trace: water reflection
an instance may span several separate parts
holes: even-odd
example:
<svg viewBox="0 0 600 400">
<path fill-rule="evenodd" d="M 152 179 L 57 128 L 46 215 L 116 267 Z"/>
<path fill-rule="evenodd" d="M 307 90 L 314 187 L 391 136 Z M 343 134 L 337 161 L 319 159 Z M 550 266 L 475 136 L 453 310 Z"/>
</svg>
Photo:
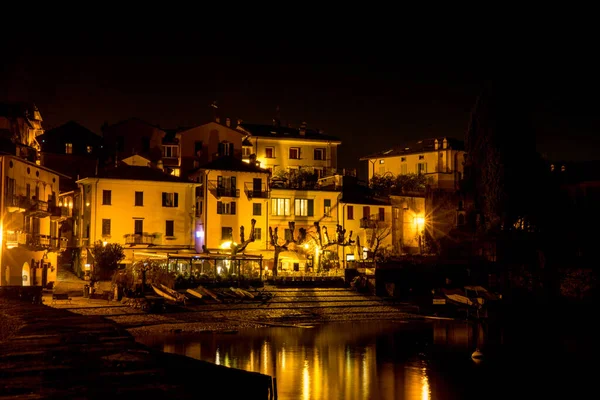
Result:
<svg viewBox="0 0 600 400">
<path fill-rule="evenodd" d="M 540 394 L 540 387 L 527 372 L 534 369 L 541 374 L 559 371 L 560 361 L 550 363 L 542 359 L 540 363 L 533 359 L 520 362 L 517 353 L 504 346 L 503 334 L 474 323 L 437 321 L 433 323 L 360 323 L 323 325 L 312 329 L 292 328 L 269 328 L 239 331 L 236 335 L 211 333 L 191 335 L 174 335 L 144 338 L 144 343 L 164 350 L 227 366 L 270 375 L 277 378 L 278 399 L 399 399 L 412 400 L 482 398 L 503 398 L 514 395 L 513 386 L 520 382 L 527 382 L 530 388 Z M 497 359 L 489 356 L 479 365 L 470 358 L 474 348 L 481 348 L 485 355 L 497 354 Z M 517 394 L 524 394 L 523 389 L 518 389 Z M 554 353 L 553 361 L 559 360 Z"/>
</svg>

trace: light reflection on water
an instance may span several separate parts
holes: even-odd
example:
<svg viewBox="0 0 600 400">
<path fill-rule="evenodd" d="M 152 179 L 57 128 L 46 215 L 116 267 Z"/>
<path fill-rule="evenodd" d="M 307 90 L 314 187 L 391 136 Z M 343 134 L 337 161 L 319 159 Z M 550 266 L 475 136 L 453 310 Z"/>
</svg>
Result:
<svg viewBox="0 0 600 400">
<path fill-rule="evenodd" d="M 514 379 L 521 378 L 527 370 L 519 371 L 513 359 L 510 364 L 489 362 L 478 365 L 469 357 L 476 347 L 493 353 L 493 349 L 503 348 L 503 336 L 486 334 L 482 326 L 463 322 L 406 323 L 370 322 L 326 325 L 311 328 L 271 328 L 243 330 L 235 334 L 204 333 L 192 335 L 172 335 L 144 338 L 141 342 L 168 352 L 176 353 L 230 367 L 263 373 L 277 378 L 278 399 L 329 399 L 397 399 L 414 400 L 476 398 L 491 398 L 499 394 L 498 387 L 508 387 Z M 496 387 L 493 391 L 489 391 L 490 386 Z"/>
</svg>

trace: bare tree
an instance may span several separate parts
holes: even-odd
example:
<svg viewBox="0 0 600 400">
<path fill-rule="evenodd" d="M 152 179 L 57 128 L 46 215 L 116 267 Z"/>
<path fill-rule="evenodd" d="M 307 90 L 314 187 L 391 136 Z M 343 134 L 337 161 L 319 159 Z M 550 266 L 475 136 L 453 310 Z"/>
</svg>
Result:
<svg viewBox="0 0 600 400">
<path fill-rule="evenodd" d="M 337 224 L 334 238 L 332 240 L 329 236 L 328 231 L 326 226 L 321 227 L 319 222 L 315 222 L 314 227 L 315 231 L 314 234 L 310 235 L 315 241 L 322 251 L 330 247 L 335 245 L 340 246 L 350 246 L 356 242 L 352 239 L 353 233 L 351 230 L 348 235 L 346 237 L 346 230 L 341 225 Z M 315 262 L 317 267 L 317 271 L 321 270 L 320 256 Z"/>
<path fill-rule="evenodd" d="M 234 256 L 239 253 L 244 251 L 248 244 L 255 241 L 255 230 L 256 220 L 251 218 L 251 224 L 249 236 L 247 240 L 245 240 L 245 230 L 244 225 L 240 226 L 240 239 L 241 243 L 236 245 L 233 244 L 231 245 L 232 253 Z"/>
<path fill-rule="evenodd" d="M 297 239 L 295 239 L 295 221 L 288 221 L 288 227 L 290 231 L 290 236 L 286 238 L 284 242 L 280 243 L 278 232 L 278 227 L 273 228 L 269 227 L 270 244 L 274 247 L 274 265 L 273 272 L 274 276 L 277 276 L 277 271 L 279 254 L 283 251 L 287 251 L 289 246 L 292 243 L 297 244 L 301 244 L 307 239 L 306 229 L 302 228 L 299 229 L 299 234 Z"/>
<path fill-rule="evenodd" d="M 372 259 L 374 263 L 376 258 L 378 254 L 381 243 L 391 234 L 391 225 L 382 221 L 378 221 L 378 222 L 371 227 L 372 228 L 367 228 L 368 244 L 372 251 Z"/>
</svg>

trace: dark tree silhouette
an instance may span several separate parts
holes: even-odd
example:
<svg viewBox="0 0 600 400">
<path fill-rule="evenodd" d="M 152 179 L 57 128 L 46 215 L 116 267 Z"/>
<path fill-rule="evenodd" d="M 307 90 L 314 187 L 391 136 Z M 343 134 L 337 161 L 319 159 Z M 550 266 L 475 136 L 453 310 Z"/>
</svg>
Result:
<svg viewBox="0 0 600 400">
<path fill-rule="evenodd" d="M 278 229 L 276 226 L 275 228 L 269 227 L 270 244 L 274 249 L 274 261 L 273 272 L 274 276 L 277 276 L 278 266 L 278 262 L 279 254 L 283 251 L 287 251 L 289 246 L 291 243 L 298 244 L 302 244 L 306 239 L 306 229 L 302 228 L 299 229 L 298 239 L 295 239 L 295 221 L 288 221 L 288 227 L 290 230 L 290 237 L 285 239 L 284 243 L 280 243 L 278 235 Z"/>
<path fill-rule="evenodd" d="M 346 230 L 340 224 L 336 225 L 336 230 L 335 235 L 333 239 L 330 238 L 326 226 L 321 227 L 318 221 L 314 223 L 315 234 L 311 236 L 315 241 L 322 251 L 330 247 L 335 245 L 340 246 L 349 246 L 354 244 L 355 242 L 352 238 L 353 233 L 351 230 L 346 238 Z M 321 270 L 320 255 L 319 259 L 315 260 L 318 273 Z"/>
<path fill-rule="evenodd" d="M 478 98 L 472 112 L 465 143 L 467 155 L 465 169 L 466 179 L 470 179 L 474 193 L 474 206 L 480 216 L 480 226 L 489 231 L 512 229 L 519 219 L 525 219 L 530 222 L 535 204 L 535 176 L 539 168 L 539 157 L 536 152 L 534 131 L 530 119 L 530 112 L 527 102 L 526 86 L 517 88 L 505 82 L 488 83 Z"/>
</svg>

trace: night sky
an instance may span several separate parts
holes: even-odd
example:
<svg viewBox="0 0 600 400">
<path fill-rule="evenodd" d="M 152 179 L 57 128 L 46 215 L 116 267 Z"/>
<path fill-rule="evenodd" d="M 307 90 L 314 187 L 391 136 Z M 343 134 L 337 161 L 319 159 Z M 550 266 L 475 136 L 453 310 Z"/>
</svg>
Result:
<svg viewBox="0 0 600 400">
<path fill-rule="evenodd" d="M 461 41 L 437 41 L 431 44 L 416 44 L 399 38 L 383 41 L 357 34 L 286 39 L 270 36 L 261 37 L 242 35 L 234 39 L 197 38 L 190 34 L 171 31 L 170 35 L 115 34 L 111 36 L 95 34 L 43 35 L 36 37 L 35 53 L 21 42 L 8 42 L 0 77 L 0 101 L 33 101 L 40 108 L 46 130 L 72 119 L 99 134 L 102 122 L 114 123 L 135 116 L 166 128 L 202 124 L 212 119 L 211 103 L 217 99 L 221 118 L 241 119 L 249 123 L 271 123 L 279 105 L 281 123 L 297 126 L 304 120 L 311 127 L 342 138 L 340 167 L 356 167 L 359 157 L 410 141 L 436 136 L 464 137 L 471 109 L 486 80 L 500 78 L 512 84 L 516 96 L 526 96 L 531 107 L 539 151 L 552 160 L 599 160 L 600 138 L 600 110 L 598 70 L 592 54 L 571 46 L 560 48 L 549 42 L 544 46 L 522 43 L 518 48 L 509 46 L 482 48 L 480 44 Z"/>
</svg>

